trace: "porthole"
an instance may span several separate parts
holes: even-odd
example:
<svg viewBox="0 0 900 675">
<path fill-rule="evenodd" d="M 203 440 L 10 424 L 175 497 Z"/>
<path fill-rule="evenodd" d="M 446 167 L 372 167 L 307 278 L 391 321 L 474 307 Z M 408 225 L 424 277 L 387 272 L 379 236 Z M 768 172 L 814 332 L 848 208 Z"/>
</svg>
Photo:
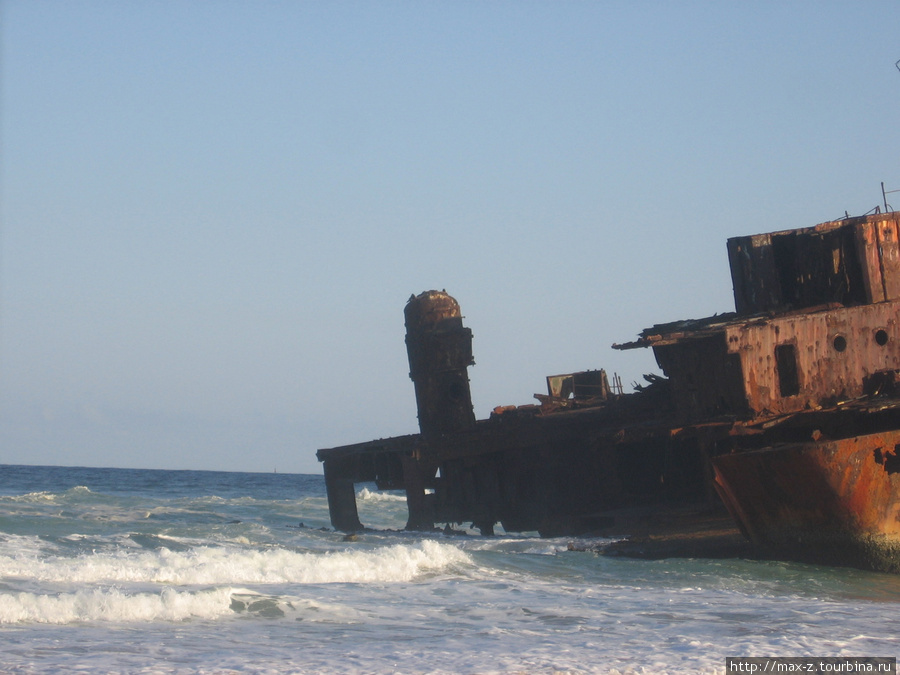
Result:
<svg viewBox="0 0 900 675">
<path fill-rule="evenodd" d="M 883 329 L 878 329 L 875 333 L 875 342 L 880 346 L 884 346 L 887 344 L 889 337 L 887 331 Z"/>
<path fill-rule="evenodd" d="M 836 335 L 833 339 L 833 346 L 836 351 L 840 352 L 844 352 L 847 347 L 847 341 L 845 337 L 841 335 Z"/>
</svg>

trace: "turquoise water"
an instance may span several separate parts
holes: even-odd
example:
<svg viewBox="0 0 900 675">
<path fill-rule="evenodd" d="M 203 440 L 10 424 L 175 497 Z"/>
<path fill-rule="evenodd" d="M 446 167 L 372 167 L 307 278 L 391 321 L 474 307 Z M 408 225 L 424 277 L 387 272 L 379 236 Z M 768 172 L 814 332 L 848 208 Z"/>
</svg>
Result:
<svg viewBox="0 0 900 675">
<path fill-rule="evenodd" d="M 109 673 L 723 673 L 725 656 L 897 656 L 900 651 L 900 577 L 778 562 L 689 560 L 640 561 L 567 550 L 570 539 L 426 535 L 398 532 L 365 533 L 352 542 L 330 529 L 323 477 L 303 475 L 0 466 L 0 671 L 18 673 L 72 672 Z M 358 501 L 363 523 L 399 531 L 407 518 L 402 495 L 381 493 L 360 486 Z M 605 540 L 579 540 L 580 544 L 603 547 Z"/>
</svg>

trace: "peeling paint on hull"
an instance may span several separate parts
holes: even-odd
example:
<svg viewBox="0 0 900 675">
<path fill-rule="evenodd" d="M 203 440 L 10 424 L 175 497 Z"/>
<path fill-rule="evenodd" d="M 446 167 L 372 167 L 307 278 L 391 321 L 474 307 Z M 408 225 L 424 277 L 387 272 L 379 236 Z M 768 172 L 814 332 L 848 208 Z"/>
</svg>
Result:
<svg viewBox="0 0 900 675">
<path fill-rule="evenodd" d="M 748 538 L 756 545 L 784 556 L 817 563 L 848 565 L 900 573 L 900 431 L 889 431 L 838 440 L 788 444 L 720 456 L 713 459 L 716 486 L 722 499 Z"/>
</svg>

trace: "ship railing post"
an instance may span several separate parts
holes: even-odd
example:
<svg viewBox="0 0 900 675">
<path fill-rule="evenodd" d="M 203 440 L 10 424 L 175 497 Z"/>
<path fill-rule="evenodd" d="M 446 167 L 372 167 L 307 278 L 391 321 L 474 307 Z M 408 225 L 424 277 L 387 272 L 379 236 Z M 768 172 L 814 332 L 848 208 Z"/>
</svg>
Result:
<svg viewBox="0 0 900 675">
<path fill-rule="evenodd" d="M 336 459 L 324 460 L 324 470 L 331 523 L 336 530 L 350 533 L 360 531 L 364 529 L 359 520 L 352 469 L 345 460 Z"/>
<path fill-rule="evenodd" d="M 406 498 L 409 515 L 406 530 L 430 530 L 434 528 L 434 517 L 425 493 L 425 468 L 417 458 L 407 455 L 402 458 L 403 476 L 406 492 Z"/>
</svg>

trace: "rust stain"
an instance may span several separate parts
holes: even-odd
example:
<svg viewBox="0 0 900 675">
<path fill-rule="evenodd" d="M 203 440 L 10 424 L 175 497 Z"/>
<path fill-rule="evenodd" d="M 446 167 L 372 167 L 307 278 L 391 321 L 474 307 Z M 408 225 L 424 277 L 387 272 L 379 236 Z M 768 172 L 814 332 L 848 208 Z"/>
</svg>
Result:
<svg viewBox="0 0 900 675">
<path fill-rule="evenodd" d="M 714 460 L 716 481 L 723 499 L 754 543 L 771 548 L 807 548 L 833 555 L 835 546 L 845 546 L 847 555 L 865 556 L 865 551 L 853 549 L 852 543 L 881 538 L 895 546 L 900 545 L 900 523 L 897 516 L 900 503 L 900 431 L 892 431 L 827 442 L 790 444 L 749 452 L 719 456 Z"/>
</svg>

